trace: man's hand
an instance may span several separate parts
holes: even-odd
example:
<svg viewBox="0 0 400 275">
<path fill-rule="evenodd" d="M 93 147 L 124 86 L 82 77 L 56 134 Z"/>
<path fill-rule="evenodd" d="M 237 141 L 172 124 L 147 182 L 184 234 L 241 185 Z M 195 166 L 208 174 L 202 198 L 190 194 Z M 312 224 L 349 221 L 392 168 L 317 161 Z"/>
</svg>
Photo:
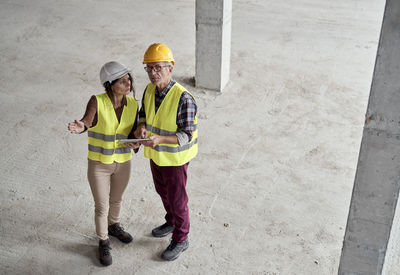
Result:
<svg viewBox="0 0 400 275">
<path fill-rule="evenodd" d="M 81 121 L 76 120 L 73 122 L 68 123 L 68 130 L 72 133 L 78 134 L 83 132 L 85 129 L 84 123 Z"/>
<path fill-rule="evenodd" d="M 150 141 L 139 142 L 142 144 L 149 147 L 154 147 L 160 144 L 178 144 L 178 140 L 176 135 L 167 136 L 153 135 L 149 137 Z"/>
<path fill-rule="evenodd" d="M 162 143 L 162 136 L 156 135 L 154 135 L 149 137 L 150 141 L 145 141 L 141 143 L 145 146 L 152 147 L 153 147 L 153 148 L 159 144 Z"/>
</svg>

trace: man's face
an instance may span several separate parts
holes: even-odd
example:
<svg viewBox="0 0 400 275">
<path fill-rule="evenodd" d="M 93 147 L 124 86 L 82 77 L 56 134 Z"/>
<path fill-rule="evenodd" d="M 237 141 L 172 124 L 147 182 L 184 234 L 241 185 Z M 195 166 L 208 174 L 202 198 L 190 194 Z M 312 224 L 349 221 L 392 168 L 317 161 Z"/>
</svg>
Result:
<svg viewBox="0 0 400 275">
<path fill-rule="evenodd" d="M 170 81 L 173 67 L 167 62 L 154 62 L 146 64 L 146 69 L 150 81 L 159 88 L 164 88 L 167 86 Z"/>
</svg>

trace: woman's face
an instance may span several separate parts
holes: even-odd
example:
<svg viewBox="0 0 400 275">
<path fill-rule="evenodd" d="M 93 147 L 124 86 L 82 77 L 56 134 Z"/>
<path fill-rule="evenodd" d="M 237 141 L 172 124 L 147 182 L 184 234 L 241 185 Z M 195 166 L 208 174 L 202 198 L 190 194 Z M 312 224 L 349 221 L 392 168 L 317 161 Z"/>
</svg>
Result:
<svg viewBox="0 0 400 275">
<path fill-rule="evenodd" d="M 128 95 L 131 89 L 131 82 L 128 74 L 126 74 L 126 75 L 117 80 L 111 87 L 112 91 L 117 95 Z"/>
</svg>

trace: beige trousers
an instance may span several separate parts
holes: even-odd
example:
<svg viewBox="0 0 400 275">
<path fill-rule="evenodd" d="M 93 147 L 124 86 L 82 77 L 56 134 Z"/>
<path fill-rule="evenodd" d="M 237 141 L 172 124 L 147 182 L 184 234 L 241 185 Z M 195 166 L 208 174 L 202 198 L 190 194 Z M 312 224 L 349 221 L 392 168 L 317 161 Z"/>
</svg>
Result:
<svg viewBox="0 0 400 275">
<path fill-rule="evenodd" d="M 130 176 L 131 164 L 130 160 L 124 163 L 120 163 L 104 164 L 98 161 L 95 161 L 88 159 L 88 172 L 87 170 L 88 179 L 95 203 L 95 217 L 96 233 L 99 239 L 102 240 L 108 239 L 108 225 L 109 225 L 119 222 L 120 218 L 120 212 L 123 194 L 127 186 Z"/>
</svg>

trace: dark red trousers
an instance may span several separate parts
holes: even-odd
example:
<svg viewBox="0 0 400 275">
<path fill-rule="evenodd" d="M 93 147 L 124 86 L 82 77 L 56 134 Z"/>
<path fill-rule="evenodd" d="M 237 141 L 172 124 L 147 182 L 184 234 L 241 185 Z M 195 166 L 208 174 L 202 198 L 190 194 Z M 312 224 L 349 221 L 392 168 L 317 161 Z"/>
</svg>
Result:
<svg viewBox="0 0 400 275">
<path fill-rule="evenodd" d="M 188 197 L 185 189 L 187 180 L 187 169 L 189 162 L 181 166 L 159 166 L 150 159 L 150 164 L 155 188 L 162 200 L 166 213 L 165 217 L 167 224 L 175 226 L 172 237 L 173 241 L 180 242 L 186 240 L 189 232 L 190 224 L 189 220 Z"/>
</svg>

